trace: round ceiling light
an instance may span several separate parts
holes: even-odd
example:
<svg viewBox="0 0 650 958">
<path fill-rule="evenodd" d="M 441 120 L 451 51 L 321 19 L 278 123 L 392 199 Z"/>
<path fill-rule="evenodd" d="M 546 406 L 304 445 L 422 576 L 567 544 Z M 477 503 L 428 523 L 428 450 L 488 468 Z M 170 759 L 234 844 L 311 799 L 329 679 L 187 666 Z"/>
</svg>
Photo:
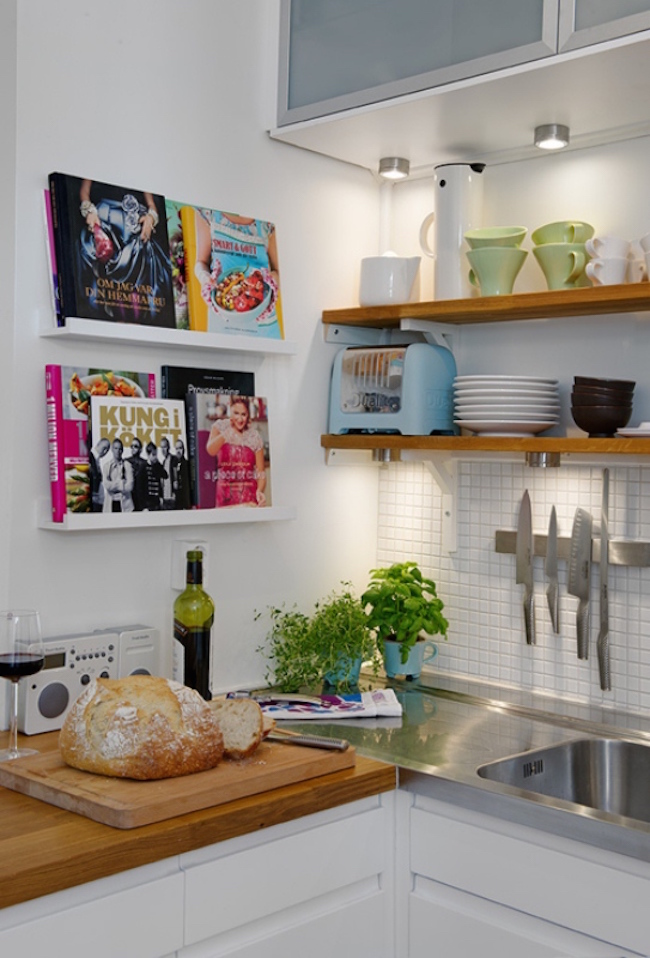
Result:
<svg viewBox="0 0 650 958">
<path fill-rule="evenodd" d="M 410 164 L 407 159 L 400 157 L 386 157 L 379 160 L 379 175 L 387 179 L 392 179 L 396 180 L 408 177 L 410 169 Z"/>
<path fill-rule="evenodd" d="M 569 127 L 559 124 L 544 124 L 535 128 L 534 139 L 534 145 L 541 149 L 552 150 L 562 149 L 569 144 Z"/>
</svg>

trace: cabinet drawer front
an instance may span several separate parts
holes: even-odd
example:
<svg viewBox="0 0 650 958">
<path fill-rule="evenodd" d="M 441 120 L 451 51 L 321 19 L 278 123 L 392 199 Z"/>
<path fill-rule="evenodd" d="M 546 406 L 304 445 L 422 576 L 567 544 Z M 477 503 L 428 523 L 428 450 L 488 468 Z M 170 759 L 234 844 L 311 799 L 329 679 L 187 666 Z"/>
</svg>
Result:
<svg viewBox="0 0 650 958">
<path fill-rule="evenodd" d="M 647 879 L 501 834 L 417 809 L 412 810 L 410 843 L 411 869 L 415 873 L 537 916 L 621 947 L 645 954 L 650 940 L 650 917 L 647 906 L 650 890 L 650 871 Z M 599 902 L 607 903 L 606 907 L 598 907 Z"/>
<path fill-rule="evenodd" d="M 384 808 L 378 809 L 305 831 L 189 868 L 186 873 L 186 944 L 199 941 L 371 877 L 378 883 L 378 877 L 388 866 L 387 842 L 391 821 Z"/>
<path fill-rule="evenodd" d="M 65 958 L 94 958 L 157 958 L 174 952 L 182 946 L 183 924 L 183 874 L 174 875 L 70 908 L 8 928 L 0 933 L 0 954 L 7 956 L 19 955 L 23 958 L 40 958 L 45 955 L 65 956 Z"/>
</svg>

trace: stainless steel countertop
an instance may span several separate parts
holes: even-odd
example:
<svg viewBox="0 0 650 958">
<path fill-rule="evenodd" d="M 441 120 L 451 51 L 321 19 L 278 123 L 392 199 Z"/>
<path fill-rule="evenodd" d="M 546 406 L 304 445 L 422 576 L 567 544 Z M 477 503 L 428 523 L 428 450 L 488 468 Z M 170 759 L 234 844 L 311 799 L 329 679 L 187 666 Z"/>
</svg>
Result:
<svg viewBox="0 0 650 958">
<path fill-rule="evenodd" d="M 416 682 L 385 681 L 362 675 L 361 687 L 392 686 L 405 711 L 401 718 L 351 719 L 330 723 L 313 721 L 281 723 L 287 727 L 339 738 L 346 737 L 359 753 L 399 767 L 399 784 L 415 793 L 644 861 L 650 862 L 650 824 L 487 780 L 477 774 L 477 766 L 517 753 L 591 735 L 630 739 L 650 745 L 650 718 L 557 699 L 541 694 L 427 672 Z"/>
</svg>

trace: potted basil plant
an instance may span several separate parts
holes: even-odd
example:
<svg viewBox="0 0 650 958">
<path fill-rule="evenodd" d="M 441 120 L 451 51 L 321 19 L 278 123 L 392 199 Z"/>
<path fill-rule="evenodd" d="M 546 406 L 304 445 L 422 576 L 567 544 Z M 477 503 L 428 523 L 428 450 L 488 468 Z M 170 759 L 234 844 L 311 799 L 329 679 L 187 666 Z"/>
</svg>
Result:
<svg viewBox="0 0 650 958">
<path fill-rule="evenodd" d="M 393 678 L 398 674 L 403 674 L 410 678 L 417 678 L 421 673 L 426 651 L 426 636 L 441 635 L 446 638 L 449 623 L 442 613 L 444 606 L 437 594 L 436 585 L 430 578 L 424 578 L 416 562 L 393 563 L 390 567 L 371 570 L 369 585 L 360 598 L 367 613 L 368 626 L 374 631 L 378 648 L 384 659 L 384 669 L 388 678 Z M 433 659 L 437 651 L 433 643 L 429 643 L 432 647 L 427 660 Z"/>
</svg>

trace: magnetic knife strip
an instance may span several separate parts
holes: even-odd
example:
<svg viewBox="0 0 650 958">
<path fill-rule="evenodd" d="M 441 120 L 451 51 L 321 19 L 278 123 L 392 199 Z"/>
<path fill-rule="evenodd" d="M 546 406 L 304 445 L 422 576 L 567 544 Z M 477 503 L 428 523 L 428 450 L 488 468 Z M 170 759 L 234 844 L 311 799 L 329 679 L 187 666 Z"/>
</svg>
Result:
<svg viewBox="0 0 650 958">
<path fill-rule="evenodd" d="M 608 563 L 613 566 L 634 567 L 650 567 L 650 542 L 644 541 L 612 539 L 609 543 Z M 516 532 L 507 530 L 497 530 L 495 534 L 495 552 L 502 554 L 516 554 Z M 570 557 L 571 537 L 557 537 L 557 549 L 558 559 L 563 559 L 568 561 Z M 533 534 L 533 554 L 537 557 L 545 557 L 548 536 Z M 598 563 L 600 559 L 601 544 L 598 536 L 592 539 L 592 562 Z"/>
</svg>

